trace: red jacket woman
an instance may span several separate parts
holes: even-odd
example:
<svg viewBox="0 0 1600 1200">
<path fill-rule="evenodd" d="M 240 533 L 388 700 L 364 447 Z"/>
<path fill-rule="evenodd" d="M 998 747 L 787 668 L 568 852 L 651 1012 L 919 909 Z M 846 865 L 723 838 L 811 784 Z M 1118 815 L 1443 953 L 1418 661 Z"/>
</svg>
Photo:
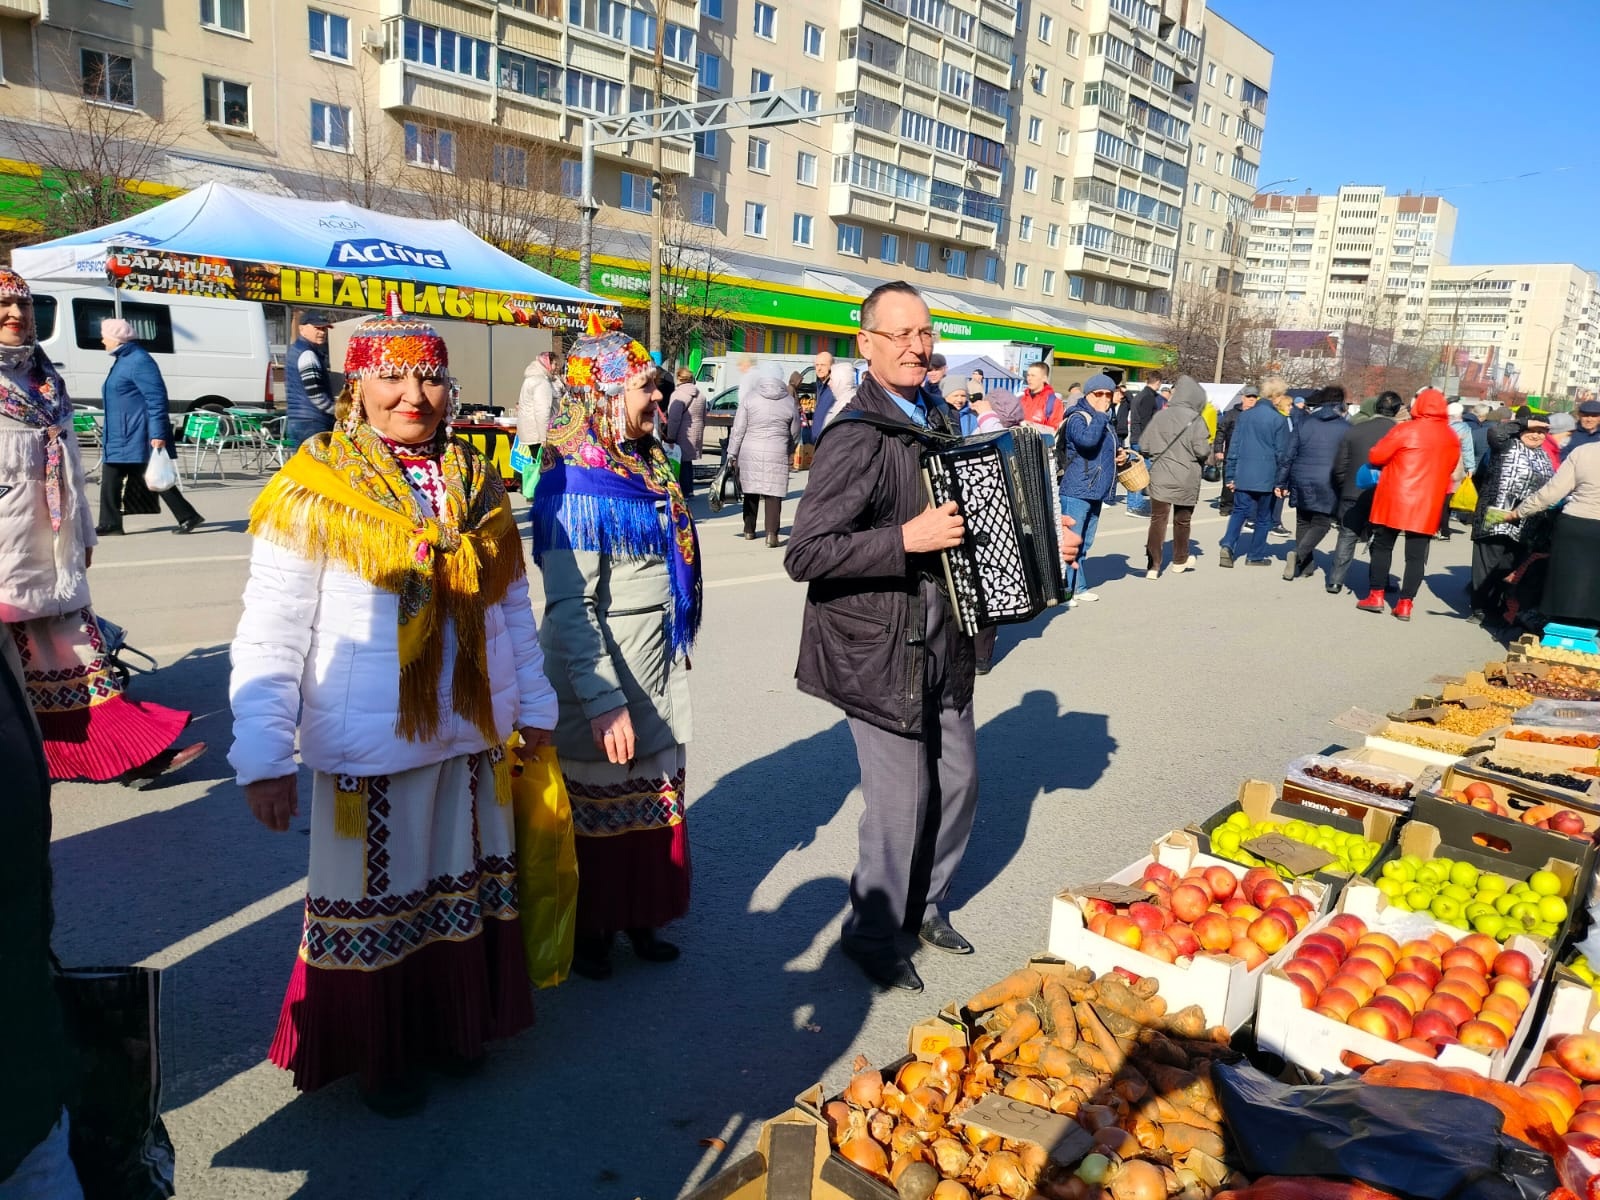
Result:
<svg viewBox="0 0 1600 1200">
<path fill-rule="evenodd" d="M 1369 455 L 1369 463 L 1382 469 L 1372 505 L 1371 522 L 1397 530 L 1430 536 L 1437 532 L 1445 499 L 1461 459 L 1461 443 L 1448 423 L 1446 402 L 1442 393 L 1432 388 L 1421 391 L 1411 407 L 1411 419 L 1399 424 L 1378 442 Z"/>
</svg>

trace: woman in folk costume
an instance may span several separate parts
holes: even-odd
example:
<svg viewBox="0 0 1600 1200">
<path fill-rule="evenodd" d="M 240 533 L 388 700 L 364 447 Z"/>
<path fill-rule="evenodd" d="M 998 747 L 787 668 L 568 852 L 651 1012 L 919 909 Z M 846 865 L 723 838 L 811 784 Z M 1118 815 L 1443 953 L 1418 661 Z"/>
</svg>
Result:
<svg viewBox="0 0 1600 1200">
<path fill-rule="evenodd" d="M 485 1040 L 513 1034 L 532 1022 L 533 1010 L 518 925 L 510 764 L 501 748 L 515 729 L 529 748 L 545 743 L 556 718 L 555 697 L 544 674 L 518 535 L 501 478 L 476 451 L 447 435 L 453 388 L 445 343 L 427 323 L 392 316 L 365 321 L 348 342 L 340 427 L 307 440 L 251 508 L 253 550 L 242 618 L 232 648 L 233 763 L 254 815 L 269 828 L 284 832 L 298 809 L 294 750 L 298 722 L 300 757 L 312 771 L 310 864 L 303 937 L 269 1056 L 307 1092 L 348 1073 L 359 1073 L 366 1103 L 385 1116 L 411 1111 L 424 1100 L 421 1066 L 459 1073 L 481 1062 Z"/>
<path fill-rule="evenodd" d="M 22 663 L 29 700 L 42 732 L 52 779 L 117 780 L 134 787 L 195 760 L 205 751 L 202 742 L 178 750 L 175 745 L 191 714 L 128 699 L 116 674 L 92 610 L 87 571 L 97 539 L 73 422 L 71 402 L 61 379 L 36 340 L 33 301 L 27 283 L 10 270 L 0 269 L 0 615 Z"/>
<path fill-rule="evenodd" d="M 701 568 L 695 528 L 656 433 L 654 366 L 644 348 L 620 332 L 580 338 L 567 359 L 568 394 L 553 416 L 547 437 L 547 464 L 534 497 L 533 553 L 543 573 L 546 604 L 542 635 L 546 664 L 561 705 L 554 739 L 572 804 L 579 873 L 574 971 L 597 980 L 611 975 L 610 949 L 616 932 L 626 933 L 637 956 L 651 962 L 672 961 L 679 951 L 655 932 L 688 910 L 690 871 L 684 816 L 685 746 L 691 735 L 686 659 L 701 616 Z"/>
</svg>

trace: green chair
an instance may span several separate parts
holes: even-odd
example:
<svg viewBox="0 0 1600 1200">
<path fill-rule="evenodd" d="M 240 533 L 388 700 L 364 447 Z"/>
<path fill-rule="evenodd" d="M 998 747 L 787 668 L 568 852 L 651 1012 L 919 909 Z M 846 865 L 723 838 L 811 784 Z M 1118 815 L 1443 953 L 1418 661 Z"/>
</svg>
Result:
<svg viewBox="0 0 1600 1200">
<path fill-rule="evenodd" d="M 73 412 L 73 422 L 74 430 L 80 449 L 80 456 L 83 460 L 86 474 L 98 472 L 103 459 L 104 447 L 104 439 L 102 426 L 103 412 L 83 410 Z M 87 450 L 94 450 L 93 463 L 89 461 Z"/>
<path fill-rule="evenodd" d="M 218 479 L 225 479 L 226 475 L 221 451 L 229 444 L 228 420 L 221 414 L 207 410 L 196 409 L 187 413 L 184 424 L 183 436 L 190 444 L 192 452 L 191 481 L 198 479 L 206 456 L 210 455 L 214 457 Z"/>
</svg>

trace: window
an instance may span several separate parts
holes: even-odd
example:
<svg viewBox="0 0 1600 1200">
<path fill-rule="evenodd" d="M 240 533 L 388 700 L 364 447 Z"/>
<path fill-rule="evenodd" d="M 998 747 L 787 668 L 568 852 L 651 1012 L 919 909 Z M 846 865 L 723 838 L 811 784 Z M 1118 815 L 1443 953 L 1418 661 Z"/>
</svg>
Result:
<svg viewBox="0 0 1600 1200">
<path fill-rule="evenodd" d="M 1201 124 L 1209 126 L 1211 122 L 1212 112 L 1212 106 L 1208 103 L 1203 102 L 1201 106 L 1200 121 Z"/>
<path fill-rule="evenodd" d="M 1221 114 L 1219 118 L 1219 132 L 1224 139 L 1229 136 L 1230 129 L 1231 125 L 1230 118 L 1227 114 Z"/>
<path fill-rule="evenodd" d="M 908 108 L 901 111 L 900 133 L 903 139 L 927 145 L 932 145 L 934 141 L 936 121 L 932 118 Z"/>
<path fill-rule="evenodd" d="M 708 131 L 694 134 L 694 146 L 697 157 L 712 159 L 716 158 L 718 151 L 718 131 Z"/>
<path fill-rule="evenodd" d="M 1080 47 L 1080 36 L 1077 30 L 1070 30 L 1067 32 L 1066 45 L 1066 50 L 1069 56 L 1076 57 L 1079 55 Z"/>
<path fill-rule="evenodd" d="M 403 21 L 403 57 L 408 62 L 485 81 L 489 80 L 491 43 L 409 19 Z"/>
<path fill-rule="evenodd" d="M 693 30 L 669 21 L 666 25 L 662 40 L 663 55 L 667 58 L 686 65 L 695 60 L 694 44 L 695 34 Z"/>
<path fill-rule="evenodd" d="M 804 185 L 811 186 L 816 186 L 817 155 L 809 152 L 802 151 L 797 154 L 796 181 Z"/>
<path fill-rule="evenodd" d="M 959 99 L 966 100 L 971 96 L 972 78 L 971 72 L 947 62 L 941 64 L 940 80 L 939 85 L 940 90 Z"/>
<path fill-rule="evenodd" d="M 348 152 L 350 148 L 350 107 L 333 105 L 313 100 L 310 105 L 312 145 L 320 148 Z"/>
<path fill-rule="evenodd" d="M 1045 95 L 1048 90 L 1048 71 L 1043 65 L 1033 67 L 1030 80 L 1032 89 L 1036 94 Z"/>
<path fill-rule="evenodd" d="M 913 266 L 920 271 L 926 271 L 930 270 L 931 248 L 929 242 L 919 241 L 914 243 L 913 256 Z"/>
<path fill-rule="evenodd" d="M 747 148 L 747 165 L 750 170 L 764 174 L 769 174 L 770 140 L 756 137 L 750 137 Z"/>
<path fill-rule="evenodd" d="M 809 214 L 795 213 L 793 217 L 792 240 L 795 245 L 808 248 L 813 246 L 813 218 Z"/>
<path fill-rule="evenodd" d="M 1029 141 L 1035 144 L 1039 144 L 1042 140 L 1042 118 L 1035 116 L 1031 116 L 1028 121 L 1028 129 L 1027 136 Z"/>
<path fill-rule="evenodd" d="M 1057 134 L 1057 153 L 1063 155 L 1069 154 L 1070 140 L 1070 131 L 1065 128 L 1059 128 Z"/>
<path fill-rule="evenodd" d="M 246 34 L 246 15 L 245 0 L 200 0 L 200 20 L 203 27 L 242 35 Z"/>
<path fill-rule="evenodd" d="M 763 238 L 767 237 L 767 204 L 755 202 L 746 202 L 745 207 L 744 229 L 745 235 Z"/>
<path fill-rule="evenodd" d="M 498 54 L 498 79 L 501 88 L 538 99 L 559 102 L 562 92 L 560 67 L 555 64 L 527 57 L 502 48 Z"/>
<path fill-rule="evenodd" d="M 697 69 L 700 87 L 714 91 L 720 89 L 721 58 L 717 55 L 702 50 L 697 56 Z"/>
<path fill-rule="evenodd" d="M 1024 178 L 1023 185 L 1024 191 L 1031 193 L 1036 193 L 1038 186 L 1038 169 L 1030 166 L 1024 168 Z"/>
<path fill-rule="evenodd" d="M 1226 74 L 1224 88 L 1225 95 L 1231 98 L 1234 94 L 1235 82 L 1235 77 L 1231 74 Z"/>
<path fill-rule="evenodd" d="M 1221 199 L 1220 193 L 1214 187 L 1210 192 L 1210 207 L 1211 211 L 1219 211 L 1219 207 Z"/>
<path fill-rule="evenodd" d="M 203 79 L 204 105 L 204 119 L 207 123 L 248 130 L 251 124 L 250 109 L 250 87 L 246 85 L 206 76 Z"/>
<path fill-rule="evenodd" d="M 563 160 L 560 165 L 560 191 L 563 196 L 569 198 L 582 198 L 582 181 L 581 162 L 573 160 Z"/>
<path fill-rule="evenodd" d="M 119 314 L 134 326 L 139 344 L 149 353 L 173 354 L 174 348 L 171 308 L 165 304 L 147 304 L 123 300 Z M 72 303 L 74 331 L 78 347 L 86 349 L 103 349 L 100 328 L 102 321 L 119 315 L 112 301 L 75 299 Z M 41 339 L 45 336 L 40 303 L 36 298 L 35 305 L 38 334 Z"/>
<path fill-rule="evenodd" d="M 1032 240 L 1033 232 L 1033 217 L 1026 215 L 1019 217 L 1018 226 L 1018 237 L 1020 241 L 1029 242 Z"/>
<path fill-rule="evenodd" d="M 656 17 L 639 9 L 630 9 L 629 14 L 629 42 L 636 49 L 653 52 L 657 42 L 656 29 Z"/>
<path fill-rule="evenodd" d="M 135 101 L 132 58 L 96 50 L 85 49 L 80 51 L 80 83 L 82 94 L 85 98 L 123 107 L 134 107 Z"/>
<path fill-rule="evenodd" d="M 1047 230 L 1047 245 L 1051 248 L 1056 248 L 1059 246 L 1061 226 L 1056 223 L 1050 223 Z"/>
<path fill-rule="evenodd" d="M 716 194 L 709 190 L 697 190 L 692 193 L 690 213 L 690 219 L 693 224 L 704 226 L 714 225 L 716 218 Z"/>
<path fill-rule="evenodd" d="M 856 225 L 840 224 L 837 229 L 836 249 L 839 254 L 863 257 L 863 228 Z"/>
<path fill-rule="evenodd" d="M 885 234 L 880 237 L 880 259 L 887 264 L 898 264 L 900 257 L 900 244 L 898 235 Z"/>
<path fill-rule="evenodd" d="M 1194 143 L 1195 157 L 1197 165 L 1203 168 L 1207 165 L 1208 155 L 1208 150 L 1205 143 Z"/>
<path fill-rule="evenodd" d="M 1028 268 L 1026 264 L 1022 263 L 1018 263 L 1014 265 L 1013 276 L 1013 286 L 1016 288 L 1023 288 L 1027 286 Z"/>
<path fill-rule="evenodd" d="M 758 1 L 753 7 L 753 32 L 759 37 L 769 40 L 775 40 L 775 26 L 777 11 L 774 5 L 763 3 Z"/>
<path fill-rule="evenodd" d="M 820 108 L 820 92 L 816 89 L 801 87 L 798 91 L 798 101 L 800 109 L 810 112 L 817 112 Z"/>
<path fill-rule="evenodd" d="M 312 55 L 345 62 L 350 61 L 349 35 L 349 21 L 347 17 L 324 12 L 309 8 L 309 50 Z"/>
<path fill-rule="evenodd" d="M 700 14 L 704 17 L 719 21 L 723 19 L 723 0 L 700 0 L 699 7 Z"/>
<path fill-rule="evenodd" d="M 1183 282 L 1193 282 L 1193 263 L 1186 261 L 1183 265 Z"/>
<path fill-rule="evenodd" d="M 986 283 L 994 284 L 998 282 L 1000 270 L 1000 260 L 994 255 L 985 255 L 983 278 Z"/>
<path fill-rule="evenodd" d="M 1186 229 L 1185 238 L 1186 242 L 1191 245 L 1196 243 L 1196 226 L 1194 222 L 1189 222 Z"/>
<path fill-rule="evenodd" d="M 803 25 L 802 48 L 803 52 L 806 56 L 820 60 L 823 56 L 823 30 L 821 26 L 807 22 Z"/>
<path fill-rule="evenodd" d="M 1039 14 L 1037 29 L 1038 40 L 1046 44 L 1050 44 L 1053 36 L 1053 17 L 1047 14 Z"/>
<path fill-rule="evenodd" d="M 1205 231 L 1204 240 L 1204 245 L 1207 250 L 1214 249 L 1214 239 L 1215 231 L 1209 228 Z"/>
<path fill-rule="evenodd" d="M 1216 63 L 1207 64 L 1206 79 L 1206 83 L 1214 87 L 1216 79 Z"/>
<path fill-rule="evenodd" d="M 951 248 L 944 251 L 945 265 L 945 272 L 948 277 L 965 278 L 967 274 L 968 250 Z"/>
<path fill-rule="evenodd" d="M 639 213 L 648 213 L 652 211 L 652 197 L 651 180 L 646 175 L 624 172 L 620 175 L 620 206 L 623 210 Z"/>
<path fill-rule="evenodd" d="M 1066 106 L 1072 106 L 1074 102 L 1074 82 L 1069 80 L 1063 80 L 1061 87 L 1061 103 Z"/>
<path fill-rule="evenodd" d="M 1065 195 L 1066 181 L 1063 176 L 1054 176 L 1052 182 L 1052 190 L 1051 197 L 1053 202 L 1062 203 L 1065 201 Z"/>
<path fill-rule="evenodd" d="M 569 69 L 566 73 L 565 101 L 569 107 L 604 115 L 618 115 L 621 108 L 623 87 L 621 83 L 589 75 L 583 72 Z"/>
<path fill-rule="evenodd" d="M 1211 282 L 1211 267 L 1202 267 L 1201 272 L 1200 281 L 1202 286 L 1209 286 Z"/>
<path fill-rule="evenodd" d="M 410 164 L 446 171 L 454 171 L 454 136 L 451 132 L 411 122 L 405 122 L 404 129 L 406 159 Z"/>
<path fill-rule="evenodd" d="M 528 151 L 524 148 L 498 143 L 493 146 L 491 170 L 491 178 L 494 182 L 509 187 L 526 188 L 528 184 Z"/>
<path fill-rule="evenodd" d="M 1055 270 L 1049 269 L 1043 269 L 1041 279 L 1041 291 L 1043 295 L 1050 296 L 1055 294 L 1056 274 Z"/>
<path fill-rule="evenodd" d="M 752 70 L 751 77 L 751 91 L 755 94 L 763 94 L 772 92 L 773 78 L 771 73 L 759 70 Z"/>
</svg>

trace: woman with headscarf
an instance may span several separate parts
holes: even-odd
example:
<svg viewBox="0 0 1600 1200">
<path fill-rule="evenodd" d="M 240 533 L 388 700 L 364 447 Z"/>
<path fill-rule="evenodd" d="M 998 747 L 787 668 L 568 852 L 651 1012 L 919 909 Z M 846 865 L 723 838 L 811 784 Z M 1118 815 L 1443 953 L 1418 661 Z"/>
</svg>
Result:
<svg viewBox="0 0 1600 1200">
<path fill-rule="evenodd" d="M 37 343 L 31 291 L 19 275 L 0 268 L 0 485 L 0 616 L 21 657 L 29 699 L 39 723 L 52 779 L 119 780 L 133 787 L 192 762 L 205 751 L 203 742 L 179 749 L 174 744 L 191 719 L 189 713 L 132 701 L 125 693 L 91 606 L 87 571 L 97 539 L 73 422 L 71 402 L 60 376 Z"/>
<path fill-rule="evenodd" d="M 445 343 L 431 325 L 394 315 L 364 321 L 349 338 L 337 429 L 311 437 L 269 483 L 251 509 L 252 558 L 243 611 L 231 652 L 235 742 L 229 756 L 253 814 L 269 829 L 286 832 L 299 810 L 295 752 L 311 771 L 309 873 L 302 938 L 269 1056 L 304 1092 L 356 1072 L 368 1106 L 388 1117 L 415 1110 L 425 1098 L 423 1067 L 461 1075 L 481 1063 L 486 1040 L 515 1034 L 534 1017 L 518 918 L 509 738 L 520 732 L 522 755 L 547 742 L 556 717 L 555 696 L 545 675 L 517 530 L 500 472 L 446 429 L 454 397 Z"/>
<path fill-rule="evenodd" d="M 95 533 L 102 536 L 123 534 L 121 500 L 126 478 L 143 472 L 155 448 L 165 448 L 172 454 L 167 392 L 158 366 L 148 351 L 138 344 L 136 330 L 130 321 L 119 317 L 103 320 L 100 327 L 102 343 L 114 361 L 101 389 L 105 422 L 99 517 Z M 158 494 L 178 523 L 174 532 L 188 535 L 204 521 L 176 486 Z"/>
<path fill-rule="evenodd" d="M 743 496 L 743 538 L 754 540 L 757 508 L 764 508 L 766 546 L 778 547 L 782 503 L 787 494 L 790 466 L 800 430 L 800 412 L 789 387 L 772 371 L 758 368 L 743 391 L 728 439 L 727 457 L 736 462 Z"/>
<path fill-rule="evenodd" d="M 1145 429 L 1140 443 L 1149 465 L 1151 514 L 1147 538 L 1147 579 L 1159 578 L 1169 516 L 1173 529 L 1171 573 L 1180 574 L 1197 569 L 1189 555 L 1192 516 L 1200 495 L 1202 467 L 1211 454 L 1212 435 L 1205 422 L 1206 394 L 1197 382 L 1185 374 L 1176 381 L 1169 406 L 1157 412 Z"/>
<path fill-rule="evenodd" d="M 1562 504 L 1551 535 L 1550 556 L 1541 607 L 1546 617 L 1587 627 L 1600 627 L 1600 445 L 1584 445 L 1573 451 L 1547 483 L 1517 505 L 1508 521 L 1524 522 Z"/>
<path fill-rule="evenodd" d="M 1504 517 L 1544 486 L 1556 474 L 1542 448 L 1545 432 L 1517 422 L 1517 436 L 1496 454 L 1479 496 L 1472 529 L 1473 553 L 1470 598 L 1474 617 L 1490 627 L 1503 625 L 1507 606 L 1507 576 L 1515 569 L 1529 547 L 1539 543 L 1545 522 L 1531 520 L 1523 522 L 1491 521 L 1491 511 Z"/>
<path fill-rule="evenodd" d="M 533 553 L 543 573 L 546 605 L 542 636 L 549 675 L 560 703 L 555 740 L 572 806 L 579 870 L 574 971 L 590 979 L 609 978 L 614 935 L 625 932 L 637 956 L 648 962 L 671 962 L 680 952 L 656 932 L 688 911 L 690 868 L 685 822 L 685 746 L 691 735 L 687 658 L 701 617 L 701 565 L 695 526 L 658 439 L 652 402 L 656 370 L 644 348 L 620 332 L 581 338 L 568 356 L 568 393 L 551 424 L 547 443 L 552 453 L 533 504 Z"/>
</svg>

